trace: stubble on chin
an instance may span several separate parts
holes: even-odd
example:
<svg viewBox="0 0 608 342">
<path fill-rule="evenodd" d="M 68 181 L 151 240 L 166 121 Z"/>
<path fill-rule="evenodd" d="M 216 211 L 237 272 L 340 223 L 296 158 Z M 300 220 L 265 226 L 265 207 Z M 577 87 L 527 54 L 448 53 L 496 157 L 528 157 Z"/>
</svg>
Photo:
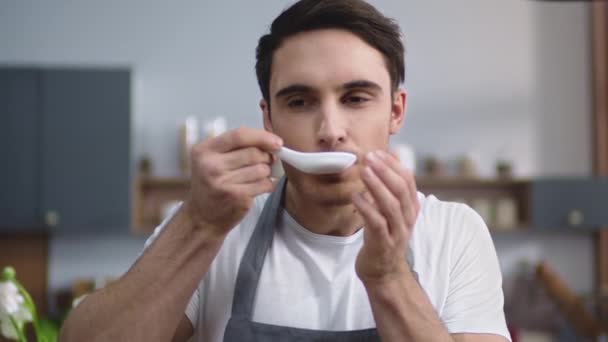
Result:
<svg viewBox="0 0 608 342">
<path fill-rule="evenodd" d="M 340 207 L 352 205 L 352 195 L 357 192 L 364 192 L 365 188 L 363 184 L 360 180 L 352 179 L 345 179 L 338 175 L 323 175 L 308 179 L 304 178 L 295 180 L 293 183 L 297 191 L 302 195 L 317 203 L 330 209 L 332 207 Z"/>
</svg>

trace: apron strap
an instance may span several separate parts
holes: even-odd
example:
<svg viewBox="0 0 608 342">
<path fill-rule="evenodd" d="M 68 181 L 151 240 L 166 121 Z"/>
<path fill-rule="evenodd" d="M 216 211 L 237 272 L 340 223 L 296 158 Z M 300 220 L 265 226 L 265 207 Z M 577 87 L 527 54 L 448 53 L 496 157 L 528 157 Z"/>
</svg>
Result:
<svg viewBox="0 0 608 342">
<path fill-rule="evenodd" d="M 252 319 L 254 301 L 258 283 L 265 256 L 273 239 L 274 229 L 282 201 L 287 177 L 283 176 L 277 183 L 273 192 L 266 201 L 257 224 L 243 256 L 240 264 L 236 280 L 231 316 Z"/>
</svg>

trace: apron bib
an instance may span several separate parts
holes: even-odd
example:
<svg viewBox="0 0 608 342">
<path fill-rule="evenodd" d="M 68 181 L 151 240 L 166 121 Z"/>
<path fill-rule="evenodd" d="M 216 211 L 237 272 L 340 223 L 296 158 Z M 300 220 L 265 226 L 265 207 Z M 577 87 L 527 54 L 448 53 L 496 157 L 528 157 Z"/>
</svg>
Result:
<svg viewBox="0 0 608 342">
<path fill-rule="evenodd" d="M 284 176 L 278 183 L 274 191 L 269 197 L 265 204 L 259 219 L 240 264 L 236 280 L 231 317 L 227 324 L 224 335 L 224 342 L 262 342 L 267 341 L 278 342 L 333 341 L 340 342 L 344 341 L 371 342 L 381 341 L 375 328 L 350 331 L 330 331 L 306 329 L 280 326 L 252 321 L 253 306 L 258 283 L 266 253 L 272 241 L 278 217 L 282 207 L 282 200 L 284 195 L 286 180 Z M 408 263 L 413 266 L 411 249 L 408 254 Z"/>
</svg>

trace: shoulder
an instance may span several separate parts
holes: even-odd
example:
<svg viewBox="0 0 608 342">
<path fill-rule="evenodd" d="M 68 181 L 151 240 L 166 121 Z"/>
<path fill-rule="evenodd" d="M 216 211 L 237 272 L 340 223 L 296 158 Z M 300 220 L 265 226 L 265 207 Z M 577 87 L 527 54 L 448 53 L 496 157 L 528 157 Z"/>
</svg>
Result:
<svg viewBox="0 0 608 342">
<path fill-rule="evenodd" d="M 418 199 L 420 205 L 420 209 L 414 230 L 414 234 L 424 238 L 431 238 L 436 241 L 441 240 L 447 242 L 461 241 L 481 235 L 489 234 L 487 226 L 481 217 L 470 207 L 463 203 L 444 201 L 439 199 L 433 195 L 425 195 L 419 192 Z"/>
<path fill-rule="evenodd" d="M 468 205 L 462 203 L 438 200 L 434 195 L 427 196 L 419 192 L 418 197 L 420 205 L 420 211 L 412 235 L 410 243 L 415 261 L 415 268 L 426 268 L 418 271 L 434 278 L 438 277 L 448 282 L 449 274 L 453 275 L 455 268 L 460 267 L 465 260 L 471 262 L 477 258 L 495 257 L 494 246 L 488 229 L 482 218 Z"/>
<path fill-rule="evenodd" d="M 414 258 L 414 269 L 419 274 L 421 285 L 426 291 L 435 307 L 442 317 L 461 302 L 462 298 L 467 298 L 467 293 L 460 295 L 456 290 L 462 288 L 474 297 L 489 294 L 499 296 L 502 300 L 501 285 L 500 269 L 493 242 L 488 229 L 482 218 L 467 204 L 439 200 L 434 196 L 426 196 L 419 193 L 420 212 L 410 242 Z M 482 283 L 473 281 L 483 279 Z"/>
</svg>

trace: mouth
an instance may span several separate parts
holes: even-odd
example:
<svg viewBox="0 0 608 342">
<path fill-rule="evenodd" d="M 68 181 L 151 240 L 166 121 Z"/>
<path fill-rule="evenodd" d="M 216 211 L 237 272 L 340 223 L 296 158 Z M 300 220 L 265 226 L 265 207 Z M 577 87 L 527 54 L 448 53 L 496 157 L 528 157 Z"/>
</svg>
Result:
<svg viewBox="0 0 608 342">
<path fill-rule="evenodd" d="M 338 181 L 343 180 L 346 178 L 350 177 L 353 172 L 358 168 L 359 162 L 355 162 L 354 164 L 338 172 L 332 173 L 323 174 L 311 175 L 314 177 L 320 179 L 332 181 Z"/>
</svg>

